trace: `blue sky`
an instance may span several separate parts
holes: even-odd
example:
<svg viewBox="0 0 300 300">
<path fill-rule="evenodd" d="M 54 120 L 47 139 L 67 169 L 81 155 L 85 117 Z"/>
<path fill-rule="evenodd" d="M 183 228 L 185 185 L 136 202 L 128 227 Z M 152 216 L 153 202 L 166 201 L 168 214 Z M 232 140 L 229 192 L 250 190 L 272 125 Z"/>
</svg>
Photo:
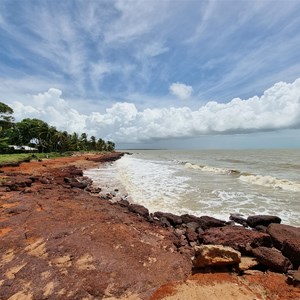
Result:
<svg viewBox="0 0 300 300">
<path fill-rule="evenodd" d="M 102 1 L 76 0 L 72 1 L 44 0 L 36 1 L 0 0 L 0 100 L 12 106 L 17 120 L 27 117 L 42 119 L 59 128 L 71 131 L 85 132 L 116 141 L 119 147 L 178 147 L 207 148 L 300 147 L 300 26 L 300 2 L 291 0 L 281 1 L 195 0 Z"/>
</svg>

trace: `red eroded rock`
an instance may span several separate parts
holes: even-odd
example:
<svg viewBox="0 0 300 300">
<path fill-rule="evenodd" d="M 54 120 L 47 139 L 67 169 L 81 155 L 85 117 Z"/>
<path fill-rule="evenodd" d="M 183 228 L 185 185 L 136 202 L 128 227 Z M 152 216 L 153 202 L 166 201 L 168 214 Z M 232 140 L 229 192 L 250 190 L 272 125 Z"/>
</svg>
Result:
<svg viewBox="0 0 300 300">
<path fill-rule="evenodd" d="M 229 246 L 239 251 L 243 254 L 249 252 L 250 248 L 255 248 L 261 246 L 270 247 L 272 243 L 269 235 L 264 233 L 259 232 L 250 230 L 240 226 L 224 226 L 226 227 L 212 228 L 206 230 L 202 236 L 204 244 L 209 244 Z"/>
<path fill-rule="evenodd" d="M 254 249 L 253 248 L 252 252 L 255 256 L 259 262 L 266 266 L 271 270 L 279 272 L 286 272 L 290 269 L 292 269 L 292 264 L 289 259 L 282 255 L 282 253 L 278 250 L 275 248 L 259 247 Z"/>
<path fill-rule="evenodd" d="M 271 223 L 273 224 L 268 225 L 267 232 L 271 237 L 274 245 L 277 249 L 281 250 L 283 246 L 284 241 L 288 239 L 299 239 L 300 237 L 300 228 L 288 225 Z"/>
<path fill-rule="evenodd" d="M 290 237 L 290 239 L 286 239 L 283 243 L 282 249 L 281 251 L 283 254 L 284 255 L 289 258 L 293 265 L 294 269 L 297 269 L 300 265 L 300 238 L 291 239 Z"/>
</svg>

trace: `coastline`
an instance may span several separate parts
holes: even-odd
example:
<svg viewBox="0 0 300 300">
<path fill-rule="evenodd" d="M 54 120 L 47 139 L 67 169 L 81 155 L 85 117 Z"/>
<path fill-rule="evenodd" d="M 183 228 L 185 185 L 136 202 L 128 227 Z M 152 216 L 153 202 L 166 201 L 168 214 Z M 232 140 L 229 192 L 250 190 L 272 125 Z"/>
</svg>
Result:
<svg viewBox="0 0 300 300">
<path fill-rule="evenodd" d="M 111 204 L 110 199 L 99 198 L 99 190 L 91 185 L 91 180 L 82 176 L 82 170 L 97 166 L 101 163 L 117 159 L 124 154 L 117 152 L 113 154 L 99 155 L 87 155 L 24 163 L 19 166 L 2 168 L 0 236 L 1 240 L 0 251 L 1 258 L 0 299 L 123 299 L 167 299 L 168 295 L 175 294 L 179 286 L 192 283 L 191 288 L 206 286 L 213 293 L 214 287 L 206 281 L 226 283 L 234 289 L 242 279 L 241 290 L 236 290 L 238 299 L 244 299 L 246 289 L 250 296 L 266 293 L 265 299 L 273 299 L 277 294 L 280 299 L 300 299 L 299 289 L 287 283 L 287 276 L 281 272 L 275 273 L 269 268 L 248 274 L 230 268 L 214 269 L 208 268 L 196 272 L 191 259 L 195 255 L 193 247 L 200 244 L 199 234 L 206 234 L 207 242 L 215 233 L 207 235 L 208 230 L 215 231 L 224 228 L 232 229 L 232 224 L 221 224 L 213 218 L 202 218 L 202 232 L 195 232 L 199 227 L 193 229 L 189 223 L 198 223 L 199 219 L 179 220 L 179 216 L 168 214 L 148 216 L 147 209 L 139 205 L 130 205 L 126 200 Z M 243 254 L 247 254 L 246 244 Z M 243 247 L 238 243 L 241 252 Z M 266 233 L 259 233 L 260 237 Z"/>
</svg>

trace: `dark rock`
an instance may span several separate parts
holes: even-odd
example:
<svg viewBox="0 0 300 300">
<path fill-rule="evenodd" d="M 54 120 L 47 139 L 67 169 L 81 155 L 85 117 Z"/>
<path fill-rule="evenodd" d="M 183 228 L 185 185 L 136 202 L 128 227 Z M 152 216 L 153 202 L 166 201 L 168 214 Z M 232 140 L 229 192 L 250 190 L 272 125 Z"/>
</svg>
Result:
<svg viewBox="0 0 300 300">
<path fill-rule="evenodd" d="M 181 225 L 183 222 L 181 217 L 171 213 L 158 212 L 154 212 L 153 216 L 159 219 L 163 218 L 162 217 L 166 218 L 169 223 L 173 226 Z"/>
<path fill-rule="evenodd" d="M 192 231 L 197 232 L 197 229 L 200 228 L 200 229 L 202 228 L 198 225 L 200 224 L 196 222 L 190 222 L 186 224 L 187 228 L 191 229 Z"/>
<path fill-rule="evenodd" d="M 247 220 L 244 218 L 239 214 L 230 214 L 230 215 L 229 219 L 234 221 L 236 223 L 243 225 L 244 227 L 248 227 Z"/>
<path fill-rule="evenodd" d="M 70 186 L 73 187 L 81 189 L 85 189 L 88 185 L 88 183 L 86 182 L 72 182 L 71 181 Z"/>
<path fill-rule="evenodd" d="M 182 215 L 181 214 L 181 218 L 183 222 L 184 223 L 189 223 L 194 222 L 199 224 L 199 228 L 200 227 L 204 230 L 205 230 L 212 227 L 221 227 L 226 225 L 226 222 L 212 217 L 206 216 L 197 217 L 192 215 L 186 214 Z"/>
<path fill-rule="evenodd" d="M 189 228 L 187 228 L 185 235 L 189 243 L 190 242 L 194 242 L 198 240 L 198 234 L 193 230 Z"/>
<path fill-rule="evenodd" d="M 72 169 L 70 172 L 70 175 L 75 176 L 83 176 L 83 171 L 80 169 L 74 168 L 76 169 Z"/>
<path fill-rule="evenodd" d="M 299 239 L 300 237 L 300 229 L 299 227 L 295 227 L 288 225 L 272 223 L 268 226 L 267 231 L 267 232 L 271 237 L 274 245 L 277 249 L 281 250 L 283 246 L 284 241 L 288 239 L 288 240 L 293 239 Z"/>
<path fill-rule="evenodd" d="M 300 238 L 297 238 L 293 239 L 289 238 L 284 241 L 283 244 L 281 252 L 283 253 L 283 255 L 289 258 L 293 265 L 294 269 L 297 269 L 300 265 Z"/>
<path fill-rule="evenodd" d="M 297 287 L 300 287 L 300 270 L 289 270 L 288 273 L 288 278 L 287 282 L 290 284 L 292 284 Z"/>
<path fill-rule="evenodd" d="M 162 216 L 159 220 L 160 224 L 164 227 L 171 227 L 171 225 L 167 218 L 163 216 L 163 218 Z"/>
<path fill-rule="evenodd" d="M 218 227 L 222 227 L 226 225 L 226 222 L 212 217 L 206 216 L 202 216 L 198 219 L 200 219 L 200 227 L 204 230 L 209 229 L 207 228 Z"/>
<path fill-rule="evenodd" d="M 121 200 L 117 202 L 120 206 L 124 207 L 128 207 L 129 205 L 129 201 L 125 200 L 126 199 L 121 199 Z"/>
<path fill-rule="evenodd" d="M 64 182 L 66 183 L 70 183 L 74 181 L 73 178 L 65 177 L 64 178 Z"/>
<path fill-rule="evenodd" d="M 282 253 L 278 250 L 274 248 L 260 247 L 259 247 L 252 250 L 253 255 L 255 256 L 260 263 L 266 266 L 271 270 L 279 272 L 283 272 L 285 273 L 290 269 L 292 268 L 292 264 L 289 259 L 282 255 Z"/>
<path fill-rule="evenodd" d="M 254 228 L 259 225 L 267 226 L 271 224 L 272 223 L 280 223 L 281 221 L 281 219 L 280 218 L 276 216 L 266 215 L 257 215 L 253 216 L 249 216 L 247 219 L 247 223 L 250 227 Z"/>
<path fill-rule="evenodd" d="M 267 231 L 267 227 L 262 225 L 259 225 L 255 227 L 255 231 L 256 229 L 257 231 L 266 233 Z"/>
<path fill-rule="evenodd" d="M 204 234 L 200 235 L 199 238 L 202 238 L 204 244 L 209 244 L 229 246 L 239 251 L 244 254 L 246 254 L 253 248 L 261 246 L 270 247 L 272 243 L 270 236 L 267 234 L 255 231 L 250 230 L 240 226 L 224 226 L 226 227 L 215 228 L 211 228 L 205 231 Z"/>
<path fill-rule="evenodd" d="M 192 222 L 194 222 L 198 223 L 199 219 L 200 218 L 192 215 L 187 214 L 183 214 L 185 215 L 181 215 L 182 222 L 186 224 Z"/>
<path fill-rule="evenodd" d="M 148 209 L 141 205 L 135 204 L 131 204 L 128 206 L 128 210 L 145 218 L 148 218 L 149 217 L 149 213 Z"/>
</svg>

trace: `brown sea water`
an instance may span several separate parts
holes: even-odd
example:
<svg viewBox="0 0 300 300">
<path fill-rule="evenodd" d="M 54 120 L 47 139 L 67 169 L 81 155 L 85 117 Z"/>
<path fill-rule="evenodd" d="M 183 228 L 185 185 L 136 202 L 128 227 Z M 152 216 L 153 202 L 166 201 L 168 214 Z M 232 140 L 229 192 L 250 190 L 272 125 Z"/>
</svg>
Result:
<svg viewBox="0 0 300 300">
<path fill-rule="evenodd" d="M 118 187 L 120 197 L 126 197 L 131 201 L 144 205 L 151 211 L 164 211 L 178 214 L 189 213 L 196 215 L 208 215 L 228 220 L 230 213 L 238 213 L 247 216 L 255 214 L 269 214 L 276 215 L 282 218 L 283 223 L 300 226 L 300 150 L 279 150 L 199 150 L 195 151 L 155 150 L 141 150 L 131 151 L 133 155 L 126 155 L 121 159 L 113 163 L 108 164 L 103 168 L 97 168 L 86 171 L 86 175 L 91 177 L 96 185 L 105 186 L 109 192 Z"/>
</svg>

